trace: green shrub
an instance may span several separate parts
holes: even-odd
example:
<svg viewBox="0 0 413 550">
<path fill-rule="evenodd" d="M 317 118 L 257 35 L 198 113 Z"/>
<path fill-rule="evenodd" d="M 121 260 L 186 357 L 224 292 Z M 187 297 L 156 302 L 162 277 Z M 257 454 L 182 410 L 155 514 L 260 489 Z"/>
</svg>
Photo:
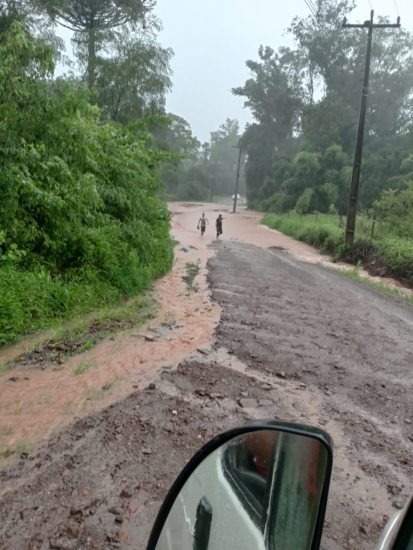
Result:
<svg viewBox="0 0 413 550">
<path fill-rule="evenodd" d="M 344 232 L 339 227 L 324 221 L 316 222 L 314 216 L 304 216 L 301 218 L 296 214 L 284 215 L 266 214 L 261 222 L 273 229 L 277 229 L 284 233 L 318 248 L 324 251 L 334 252 L 343 241 L 344 237 Z"/>
<path fill-rule="evenodd" d="M 377 241 L 375 245 L 378 252 L 384 259 L 386 264 L 394 275 L 400 278 L 413 282 L 413 240 L 400 237 L 388 237 Z"/>
<path fill-rule="evenodd" d="M 158 175 L 163 153 L 154 149 L 143 125 L 126 127 L 102 120 L 99 109 L 90 104 L 88 91 L 77 84 L 52 79 L 54 51 L 44 41 L 28 36 L 17 22 L 0 36 L 0 73 L 7 86 L 0 87 L 0 147 L 1 155 L 0 194 L 0 345 L 13 340 L 20 335 L 48 326 L 57 319 L 69 317 L 118 300 L 148 288 L 152 280 L 168 271 L 172 264 L 172 244 L 169 234 L 170 220 L 166 205 L 160 200 L 161 184 Z"/>
</svg>

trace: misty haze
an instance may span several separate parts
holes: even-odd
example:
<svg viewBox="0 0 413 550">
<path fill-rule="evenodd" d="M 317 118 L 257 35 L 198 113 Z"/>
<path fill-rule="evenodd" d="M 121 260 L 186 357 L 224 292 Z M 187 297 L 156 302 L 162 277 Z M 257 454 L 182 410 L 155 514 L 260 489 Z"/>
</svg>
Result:
<svg viewBox="0 0 413 550">
<path fill-rule="evenodd" d="M 214 0 L 203 4 L 190 0 L 5 0 L 0 3 L 0 153 L 0 549 L 52 549 L 245 550 L 264 548 L 347 550 L 412 548 L 413 410 L 413 16 L 409 0 Z"/>
</svg>

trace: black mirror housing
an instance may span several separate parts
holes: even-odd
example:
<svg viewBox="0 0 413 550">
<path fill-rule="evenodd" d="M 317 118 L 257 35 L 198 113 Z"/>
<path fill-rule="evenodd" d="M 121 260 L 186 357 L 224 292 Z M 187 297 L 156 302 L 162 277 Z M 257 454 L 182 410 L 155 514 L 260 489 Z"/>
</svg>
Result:
<svg viewBox="0 0 413 550">
<path fill-rule="evenodd" d="M 245 514 L 245 508 L 251 506 L 251 516 L 271 546 L 276 544 L 275 538 L 284 540 L 283 528 L 290 522 L 290 532 L 295 531 L 290 518 L 295 501 L 300 508 L 302 499 L 294 501 L 294 490 L 298 477 L 307 481 L 300 485 L 300 495 L 303 487 L 308 488 L 308 498 L 311 503 L 311 525 L 307 534 L 305 549 L 317 549 L 320 545 L 331 475 L 333 455 L 333 445 L 330 436 L 320 429 L 303 425 L 272 421 L 258 421 L 228 431 L 215 437 L 197 452 L 181 472 L 164 500 L 154 524 L 146 550 L 159 550 L 158 543 L 173 508 L 193 479 L 197 477 L 208 462 L 217 458 L 219 469 L 226 472 L 230 481 L 231 498 L 227 502 L 237 502 L 244 488 L 247 502 L 241 503 L 238 514 Z M 200 494 L 198 505 L 192 504 L 194 519 L 191 536 L 200 537 L 205 541 L 199 548 L 207 548 L 211 530 L 214 538 L 214 509 L 206 495 Z M 214 469 L 204 473 L 206 491 L 212 495 L 214 490 L 222 489 L 222 485 L 215 485 Z M 268 497 L 269 490 L 275 497 L 270 508 Z M 226 527 L 231 530 L 231 520 L 227 518 Z M 235 464 L 238 469 L 235 473 L 230 470 Z"/>
</svg>

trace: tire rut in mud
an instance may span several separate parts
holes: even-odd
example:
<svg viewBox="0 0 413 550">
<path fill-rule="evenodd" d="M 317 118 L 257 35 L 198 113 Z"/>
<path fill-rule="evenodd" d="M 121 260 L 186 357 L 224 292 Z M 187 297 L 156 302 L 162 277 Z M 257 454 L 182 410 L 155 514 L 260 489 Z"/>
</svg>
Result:
<svg viewBox="0 0 413 550">
<path fill-rule="evenodd" d="M 309 401 L 317 395 L 325 429 L 331 432 L 337 446 L 335 470 L 323 548 L 373 548 L 386 519 L 404 503 L 412 491 L 413 467 L 413 408 L 411 366 L 413 362 L 413 309 L 406 305 L 324 268 L 299 262 L 279 251 L 264 251 L 253 246 L 237 243 L 226 243 L 209 262 L 209 278 L 213 298 L 222 308 L 222 318 L 216 334 L 218 346 L 227 346 L 231 352 L 252 369 L 273 374 L 287 381 L 301 380 Z M 289 409 L 284 416 L 292 421 L 305 421 L 302 416 Z M 302 398 L 297 390 L 297 402 Z"/>
</svg>

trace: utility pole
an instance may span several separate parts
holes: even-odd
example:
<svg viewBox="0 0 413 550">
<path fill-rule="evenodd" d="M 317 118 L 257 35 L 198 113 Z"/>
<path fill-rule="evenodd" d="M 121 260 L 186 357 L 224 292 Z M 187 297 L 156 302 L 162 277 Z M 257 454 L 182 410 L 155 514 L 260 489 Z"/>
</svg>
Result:
<svg viewBox="0 0 413 550">
<path fill-rule="evenodd" d="M 346 245 L 352 246 L 354 242 L 356 221 L 359 184 L 361 168 L 363 143 L 367 105 L 367 101 L 369 82 L 371 53 L 373 29 L 378 28 L 400 28 L 400 17 L 397 17 L 397 24 L 373 24 L 374 13 L 373 9 L 370 14 L 370 20 L 366 20 L 363 24 L 348 24 L 346 18 L 343 19 L 342 28 L 368 28 L 368 33 L 365 68 L 359 120 L 356 142 L 351 188 L 348 206 L 345 240 Z"/>
<path fill-rule="evenodd" d="M 213 196 L 215 188 L 216 182 L 216 173 L 218 164 L 218 160 L 215 160 L 212 174 L 212 178 L 210 190 L 210 200 L 212 203 L 213 199 Z"/>
<path fill-rule="evenodd" d="M 241 140 L 240 140 L 237 146 L 233 146 L 234 148 L 238 148 L 239 150 L 238 162 L 237 167 L 237 173 L 236 178 L 235 191 L 233 205 L 233 213 L 236 213 L 236 209 L 238 192 L 239 180 L 240 174 L 240 170 L 242 151 L 242 147 Z"/>
</svg>

